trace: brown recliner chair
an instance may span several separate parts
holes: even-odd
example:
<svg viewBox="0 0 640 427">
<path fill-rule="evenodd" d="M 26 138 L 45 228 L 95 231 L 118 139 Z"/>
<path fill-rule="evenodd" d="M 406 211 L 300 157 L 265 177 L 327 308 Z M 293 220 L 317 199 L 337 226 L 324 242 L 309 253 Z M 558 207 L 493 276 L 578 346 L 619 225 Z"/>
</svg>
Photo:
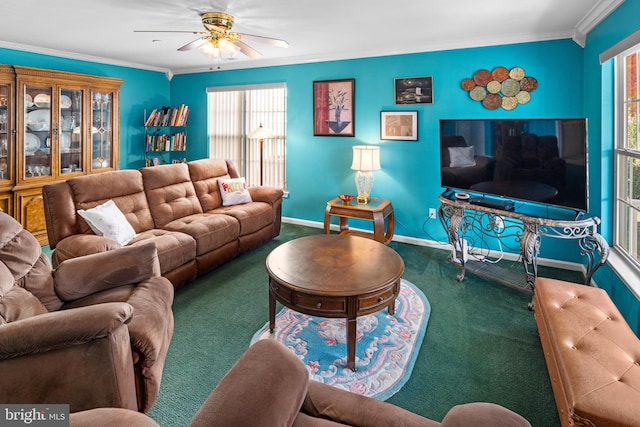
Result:
<svg viewBox="0 0 640 427">
<path fill-rule="evenodd" d="M 173 332 L 173 315 L 171 310 L 174 288 L 170 281 L 160 276 L 156 247 L 152 244 L 81 257 L 63 262 L 53 271 L 37 240 L 9 215 L 0 212 L 0 403 L 69 404 L 72 412 L 99 407 L 116 407 L 147 412 L 156 401 L 167 351 Z"/>
<path fill-rule="evenodd" d="M 390 427 L 394 426 L 413 427 L 531 427 L 529 422 L 519 415 L 501 406 L 483 402 L 470 403 L 453 407 L 440 422 L 422 417 L 391 404 L 332 387 L 309 379 L 308 372 L 302 362 L 288 349 L 274 340 L 260 340 L 250 347 L 225 376 L 192 419 L 188 427 L 242 427 L 257 426 L 329 427 L 345 426 Z M 135 427 L 158 426 L 155 422 L 142 414 L 133 414 L 129 411 L 117 410 L 110 411 L 106 410 L 94 410 L 71 414 L 70 426 L 118 426 L 125 418 L 128 426 Z"/>
</svg>

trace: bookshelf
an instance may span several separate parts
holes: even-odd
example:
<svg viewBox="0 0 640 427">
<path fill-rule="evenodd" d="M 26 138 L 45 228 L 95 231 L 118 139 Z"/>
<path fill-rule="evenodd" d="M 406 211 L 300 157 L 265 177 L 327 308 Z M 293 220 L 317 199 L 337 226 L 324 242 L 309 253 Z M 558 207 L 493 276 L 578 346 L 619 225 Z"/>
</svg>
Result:
<svg viewBox="0 0 640 427">
<path fill-rule="evenodd" d="M 171 153 L 180 153 L 183 162 L 187 159 L 184 155 L 187 148 L 187 123 L 189 112 L 189 107 L 182 103 L 179 107 L 168 107 L 164 106 L 153 110 L 147 117 L 146 110 L 144 123 L 145 133 L 145 165 L 149 166 L 180 161 Z"/>
</svg>

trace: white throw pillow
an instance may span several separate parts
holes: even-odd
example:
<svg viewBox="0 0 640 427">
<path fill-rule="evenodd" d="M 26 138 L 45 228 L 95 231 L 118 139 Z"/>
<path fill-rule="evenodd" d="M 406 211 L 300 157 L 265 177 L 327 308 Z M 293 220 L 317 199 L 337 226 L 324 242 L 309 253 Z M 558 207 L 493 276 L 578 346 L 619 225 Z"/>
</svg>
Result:
<svg viewBox="0 0 640 427">
<path fill-rule="evenodd" d="M 120 244 L 125 245 L 134 238 L 136 234 L 133 228 L 127 220 L 125 216 L 118 208 L 112 199 L 91 209 L 83 210 L 78 210 L 78 214 L 83 217 L 95 234 L 101 236 L 114 240 Z"/>
<path fill-rule="evenodd" d="M 473 146 L 468 147 L 449 147 L 450 167 L 467 167 L 476 165 L 475 158 L 475 151 Z"/>
<path fill-rule="evenodd" d="M 252 202 L 244 177 L 239 178 L 227 179 L 220 178 L 218 181 L 221 195 L 223 202 L 223 206 L 227 206 Z"/>
</svg>

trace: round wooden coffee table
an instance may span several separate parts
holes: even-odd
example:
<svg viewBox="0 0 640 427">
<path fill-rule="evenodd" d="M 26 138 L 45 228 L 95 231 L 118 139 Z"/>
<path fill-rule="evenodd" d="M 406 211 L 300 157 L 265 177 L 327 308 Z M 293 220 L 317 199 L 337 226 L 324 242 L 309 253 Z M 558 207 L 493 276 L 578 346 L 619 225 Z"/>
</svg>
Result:
<svg viewBox="0 0 640 427">
<path fill-rule="evenodd" d="M 394 314 L 396 298 L 399 294 L 401 277 L 404 271 L 403 259 L 392 249 L 376 241 L 361 237 L 345 235 L 316 235 L 297 239 L 285 243 L 273 250 L 266 259 L 266 266 L 269 276 L 269 326 L 272 333 L 275 327 L 276 301 L 295 311 L 315 316 L 347 319 L 347 367 L 355 371 L 356 327 L 357 317 L 373 313 L 387 307 L 390 315 Z"/>
</svg>

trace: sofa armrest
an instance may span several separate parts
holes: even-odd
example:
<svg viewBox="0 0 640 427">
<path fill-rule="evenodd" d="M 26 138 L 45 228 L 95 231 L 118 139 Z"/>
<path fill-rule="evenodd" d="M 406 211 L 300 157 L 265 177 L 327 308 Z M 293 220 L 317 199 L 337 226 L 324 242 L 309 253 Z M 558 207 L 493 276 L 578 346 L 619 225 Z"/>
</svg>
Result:
<svg viewBox="0 0 640 427">
<path fill-rule="evenodd" d="M 174 287 L 170 281 L 163 277 L 154 277 L 140 283 L 134 288 L 127 302 L 133 306 L 135 313 L 128 325 L 132 348 L 137 369 L 144 380 L 144 393 L 138 393 L 139 399 L 138 405 L 141 411 L 146 412 L 152 407 L 157 398 L 161 383 L 162 375 L 167 353 L 174 332 L 174 319 L 172 309 L 172 305 L 174 294 Z"/>
<path fill-rule="evenodd" d="M 79 229 L 76 219 L 76 212 L 73 193 L 67 182 L 59 182 L 45 185 L 42 189 L 43 205 L 46 222 L 46 226 L 49 246 L 53 249 L 55 249 L 59 241 L 69 236 L 79 233 Z"/>
<path fill-rule="evenodd" d="M 353 393 L 314 381 L 309 381 L 307 395 L 302 407 L 302 412 L 316 418 L 328 419 L 337 423 L 358 427 L 382 427 L 393 426 L 416 427 L 437 427 L 439 423 L 420 416 L 397 406 L 368 397 Z"/>
<path fill-rule="evenodd" d="M 130 410 L 118 408 L 96 408 L 90 410 L 82 411 L 69 414 L 69 427 L 120 427 L 124 426 L 131 427 L 160 427 L 159 424 L 145 414 Z"/>
<path fill-rule="evenodd" d="M 50 403 L 68 403 L 72 412 L 98 407 L 119 407 L 137 410 L 137 402 L 134 372 L 128 330 L 126 324 L 134 310 L 127 303 L 107 303 L 98 305 L 43 314 L 0 326 L 0 376 L 2 383 L 0 390 L 0 402 L 41 404 Z"/>
<path fill-rule="evenodd" d="M 267 340 L 260 340 L 251 346 L 228 372 L 210 395 L 191 421 L 189 427 L 244 426 L 254 425 L 277 426 L 291 426 L 297 416 L 307 391 L 308 373 L 303 363 L 288 349 L 275 341 Z"/>
<path fill-rule="evenodd" d="M 0 326 L 0 360 L 58 349 L 88 342 L 94 339 L 104 337 L 129 320 L 133 313 L 133 307 L 126 303 L 106 303 L 90 306 L 53 312 L 35 316 Z"/>
<path fill-rule="evenodd" d="M 54 272 L 54 282 L 55 290 L 61 300 L 68 302 L 82 298 L 100 291 L 120 286 L 138 283 L 155 276 L 160 276 L 160 268 L 156 246 L 152 242 L 139 246 L 125 247 L 120 249 L 69 259 L 61 263 Z"/>
<path fill-rule="evenodd" d="M 485 402 L 475 402 L 466 404 L 454 406 L 446 415 L 442 421 L 441 427 L 464 427 L 471 426 L 478 427 L 531 427 L 530 423 L 518 414 L 510 410 L 499 405 Z"/>
<path fill-rule="evenodd" d="M 284 193 L 283 190 L 274 187 L 262 186 L 257 186 L 253 187 L 249 187 L 248 190 L 250 194 L 253 201 L 263 202 L 268 203 L 273 206 L 277 202 L 282 199 Z"/>
</svg>

